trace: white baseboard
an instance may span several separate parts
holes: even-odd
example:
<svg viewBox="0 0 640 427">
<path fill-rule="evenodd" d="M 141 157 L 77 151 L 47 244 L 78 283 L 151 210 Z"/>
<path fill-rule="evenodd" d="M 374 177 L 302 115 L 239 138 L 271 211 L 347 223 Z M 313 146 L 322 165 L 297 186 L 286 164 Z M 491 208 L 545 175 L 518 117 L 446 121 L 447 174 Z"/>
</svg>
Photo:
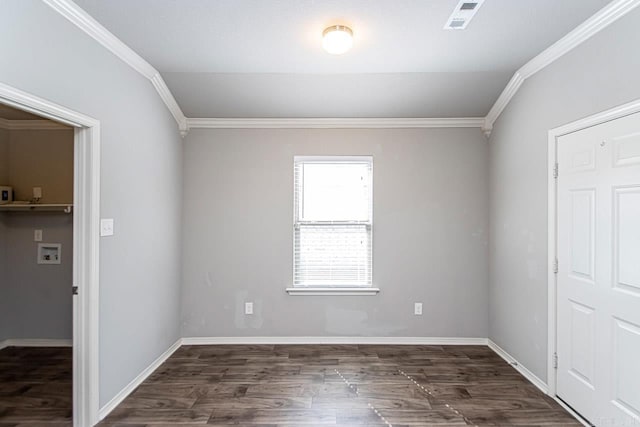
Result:
<svg viewBox="0 0 640 427">
<path fill-rule="evenodd" d="M 546 382 L 542 380 L 520 363 L 512 356 L 490 339 L 488 339 L 488 346 L 508 363 L 512 366 L 528 380 L 546 394 L 548 394 L 548 386 Z"/>
<path fill-rule="evenodd" d="M 99 420 L 103 419 L 112 411 L 132 392 L 163 363 L 182 345 L 182 339 L 178 339 L 175 343 L 155 360 L 106 404 L 99 410 Z"/>
<path fill-rule="evenodd" d="M 8 339 L 0 342 L 0 349 L 8 347 L 72 347 L 73 343 L 71 339 Z"/>
<path fill-rule="evenodd" d="M 247 345 L 268 344 L 363 344 L 386 345 L 487 345 L 487 338 L 481 338 L 431 337 L 351 337 L 329 336 L 302 337 L 296 336 L 294 337 L 187 337 L 182 339 L 182 345 L 223 345 L 234 344 L 238 345 L 243 344 Z"/>
</svg>

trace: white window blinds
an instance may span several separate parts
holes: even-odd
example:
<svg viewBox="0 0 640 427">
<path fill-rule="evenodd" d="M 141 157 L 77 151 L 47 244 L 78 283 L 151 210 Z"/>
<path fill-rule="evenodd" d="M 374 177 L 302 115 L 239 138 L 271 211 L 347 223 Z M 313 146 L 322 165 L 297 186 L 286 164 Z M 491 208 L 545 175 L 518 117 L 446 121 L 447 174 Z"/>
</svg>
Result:
<svg viewBox="0 0 640 427">
<path fill-rule="evenodd" d="M 295 186 L 294 205 L 294 287 L 352 287 L 372 285 L 372 157 L 337 157 L 296 157 L 294 161 Z"/>
</svg>

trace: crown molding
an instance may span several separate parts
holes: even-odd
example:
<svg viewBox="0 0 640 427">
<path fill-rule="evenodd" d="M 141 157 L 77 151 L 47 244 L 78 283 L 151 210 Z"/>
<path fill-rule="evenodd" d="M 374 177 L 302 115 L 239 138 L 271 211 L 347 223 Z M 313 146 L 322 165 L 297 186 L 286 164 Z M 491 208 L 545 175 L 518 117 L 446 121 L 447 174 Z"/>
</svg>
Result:
<svg viewBox="0 0 640 427">
<path fill-rule="evenodd" d="M 168 87 L 158 72 L 150 79 L 150 80 L 156 90 L 174 117 L 178 125 L 179 130 L 182 137 L 186 136 L 188 132 L 187 119 L 184 115 L 180 107 L 170 91 Z"/>
<path fill-rule="evenodd" d="M 42 0 L 46 4 L 119 58 L 150 81 L 177 122 L 180 132 L 184 136 L 188 130 L 186 124 L 186 118 L 158 71 L 150 64 L 81 8 L 71 0 Z"/>
<path fill-rule="evenodd" d="M 335 129 L 392 128 L 482 128 L 485 122 L 484 118 L 186 118 L 188 129 L 198 128 L 219 129 L 297 129 L 301 128 L 312 129 Z"/>
<path fill-rule="evenodd" d="M 483 128 L 486 134 L 490 133 L 495 122 L 526 79 L 537 73 L 596 34 L 640 5 L 640 0 L 614 0 L 562 38 L 538 55 L 529 61 L 516 72 L 486 116 Z"/>
<path fill-rule="evenodd" d="M 66 125 L 52 121 L 48 120 L 12 120 L 0 118 L 0 129 L 11 130 L 71 130 L 72 128 Z"/>
</svg>

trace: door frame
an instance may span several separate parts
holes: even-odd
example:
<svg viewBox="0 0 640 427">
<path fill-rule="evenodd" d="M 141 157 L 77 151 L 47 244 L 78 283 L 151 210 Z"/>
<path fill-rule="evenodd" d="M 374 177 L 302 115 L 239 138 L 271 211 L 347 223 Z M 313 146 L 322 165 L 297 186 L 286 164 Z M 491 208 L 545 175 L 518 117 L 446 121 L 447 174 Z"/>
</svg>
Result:
<svg viewBox="0 0 640 427">
<path fill-rule="evenodd" d="M 550 130 L 548 134 L 548 335 L 547 376 L 548 394 L 552 397 L 557 399 L 556 391 L 557 381 L 557 371 L 554 365 L 555 357 L 557 350 L 557 275 L 554 268 L 557 258 L 557 180 L 554 175 L 555 167 L 557 160 L 557 149 L 558 139 L 563 136 L 633 114 L 640 113 L 640 99 L 609 109 Z"/>
<path fill-rule="evenodd" d="M 99 233 L 100 211 L 100 122 L 93 118 L 0 82 L 0 103 L 6 104 L 74 127 L 74 164 L 73 269 L 73 286 L 78 286 L 78 295 L 73 298 L 73 427 L 92 426 L 98 422 L 99 392 L 99 330 L 98 326 L 99 314 Z"/>
</svg>

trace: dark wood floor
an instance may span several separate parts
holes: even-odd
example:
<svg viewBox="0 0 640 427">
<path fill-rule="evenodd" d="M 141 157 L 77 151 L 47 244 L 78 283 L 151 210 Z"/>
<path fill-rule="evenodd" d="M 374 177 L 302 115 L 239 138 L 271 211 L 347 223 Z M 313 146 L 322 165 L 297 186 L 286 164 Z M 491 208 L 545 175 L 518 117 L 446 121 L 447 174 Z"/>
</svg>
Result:
<svg viewBox="0 0 640 427">
<path fill-rule="evenodd" d="M 551 399 L 542 393 L 486 346 L 436 346 L 312 345 L 262 345 L 258 346 L 183 346 L 102 422 L 101 426 L 124 427 L 210 424 L 214 425 L 271 426 L 333 425 L 348 426 L 454 426 L 469 425 L 558 426 L 581 425 Z"/>
<path fill-rule="evenodd" d="M 182 425 L 302 426 L 317 425 L 361 426 L 491 426 L 580 426 L 565 411 L 526 380 L 486 346 L 398 346 L 346 345 L 334 346 L 262 345 L 258 346 L 183 346 L 99 425 L 106 427 L 160 427 Z M 71 350 L 67 348 L 8 348 L 0 351 L 0 427 L 67 427 L 71 425 Z"/>
<path fill-rule="evenodd" d="M 48 348 L 11 347 L 0 350 L 0 427 L 34 427 L 38 426 L 57 427 L 71 427 L 72 411 L 72 353 L 71 348 Z"/>
</svg>

